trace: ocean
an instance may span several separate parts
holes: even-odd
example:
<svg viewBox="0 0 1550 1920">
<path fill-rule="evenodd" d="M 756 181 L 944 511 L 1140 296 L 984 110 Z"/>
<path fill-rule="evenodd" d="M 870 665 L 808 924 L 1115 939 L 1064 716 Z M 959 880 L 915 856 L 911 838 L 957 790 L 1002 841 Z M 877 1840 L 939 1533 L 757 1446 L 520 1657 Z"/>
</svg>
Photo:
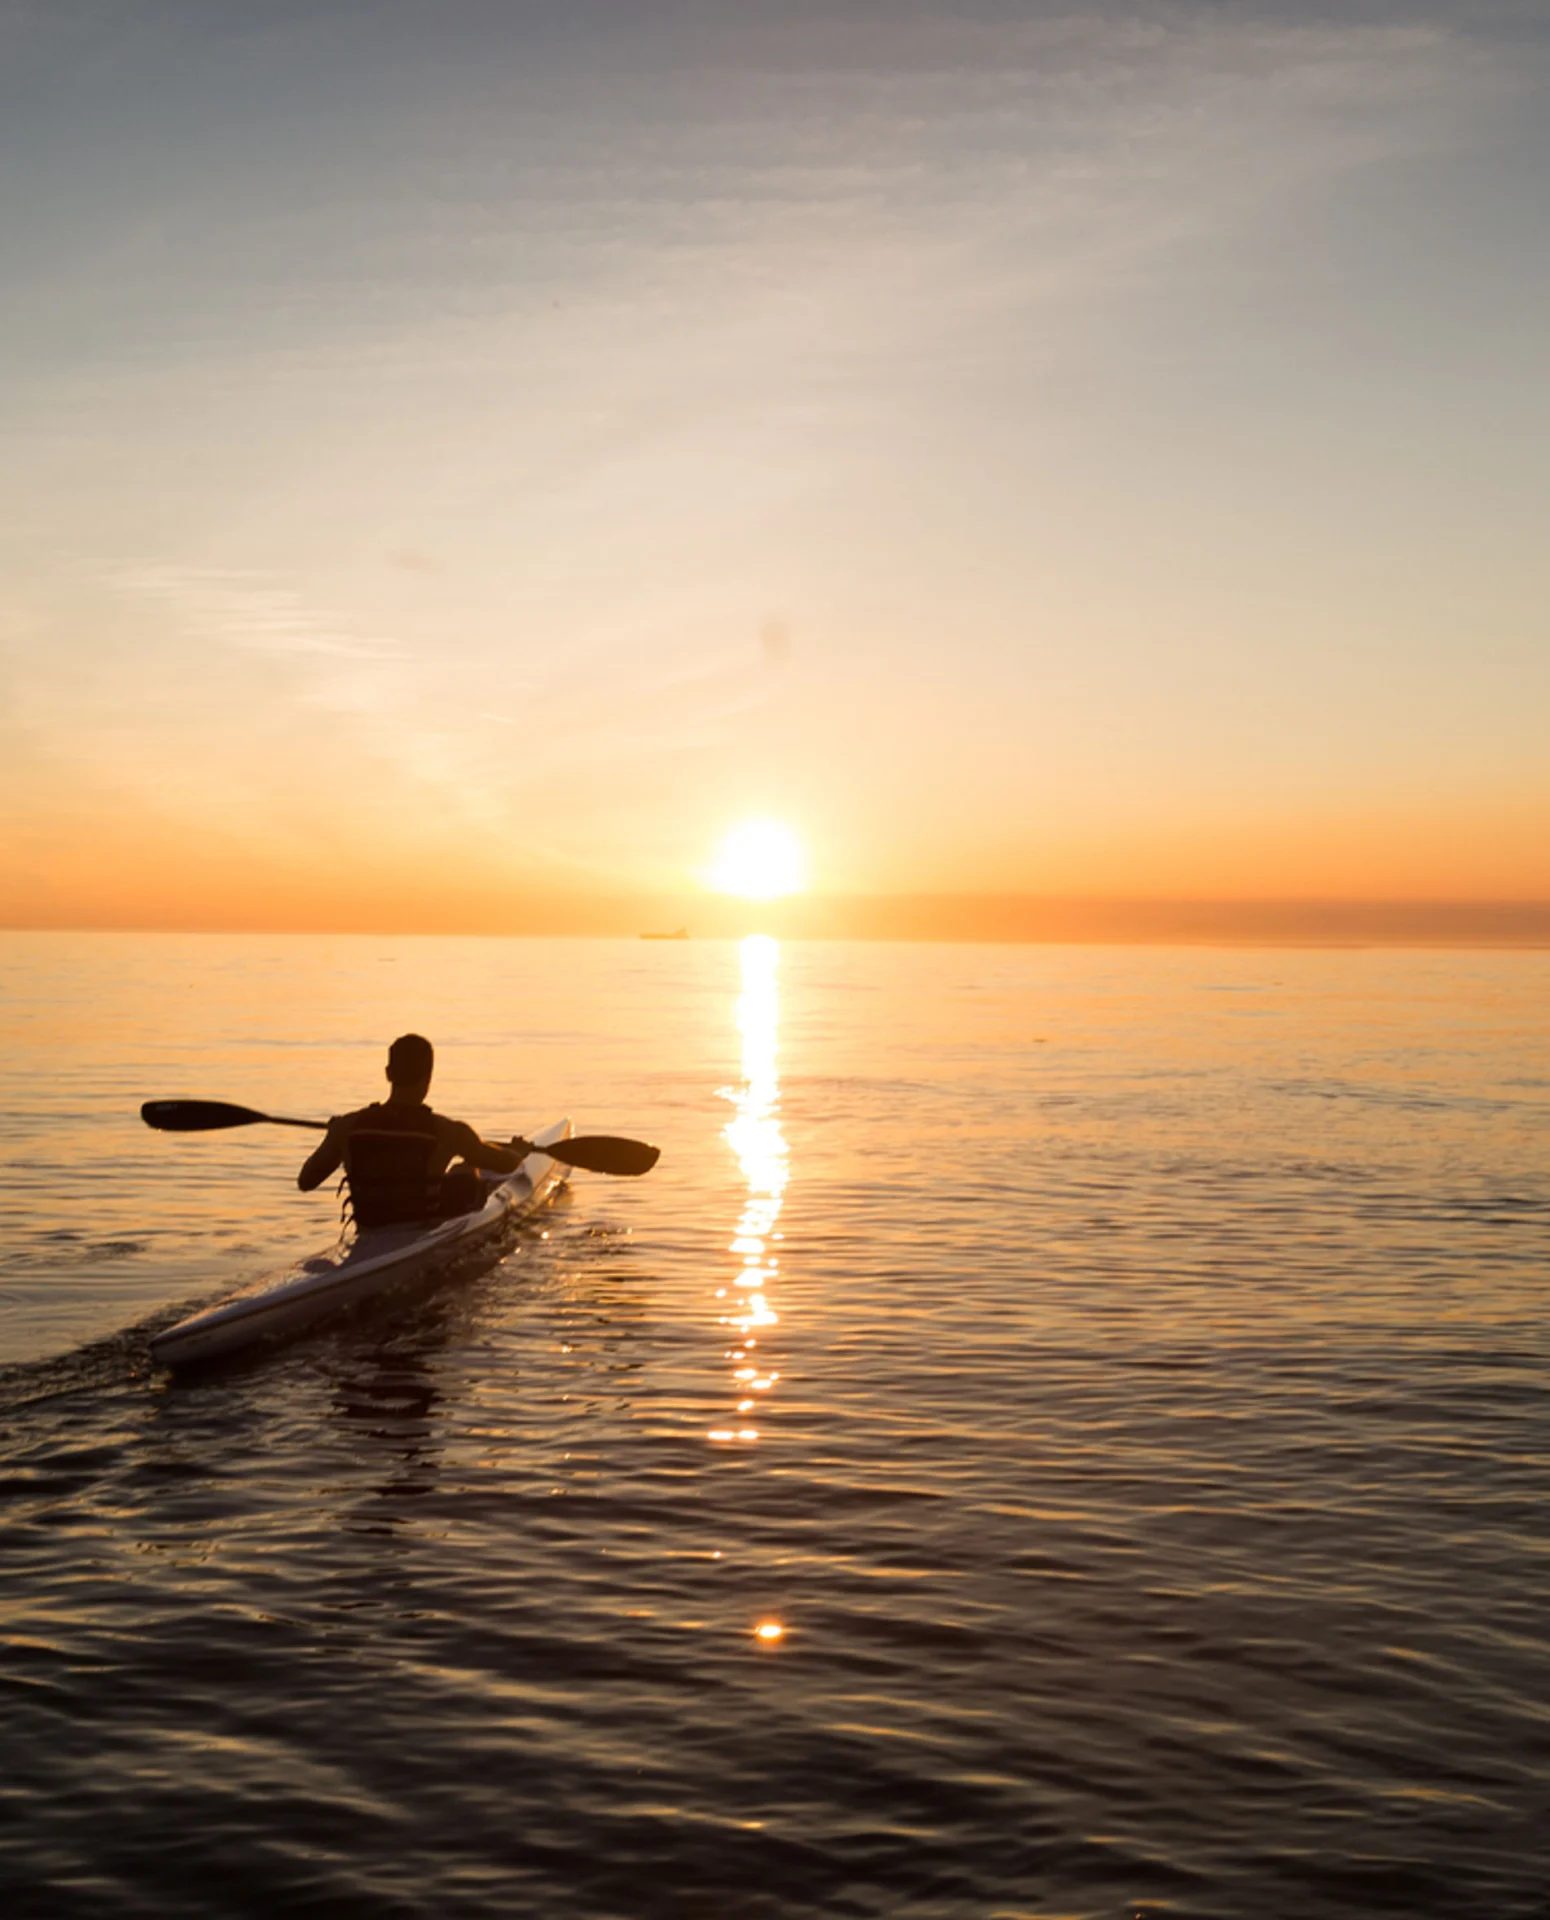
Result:
<svg viewBox="0 0 1550 1920">
<path fill-rule="evenodd" d="M 985 1920 L 1276 1920 L 1323 1916 L 1544 1920 L 1550 1895 L 1550 954 L 220 936 L 5 934 L 0 941 L 6 1082 L 0 1224 L 0 1901 L 7 1916 L 983 1916 Z M 335 1236 L 338 1195 L 294 1189 L 308 1136 L 283 1128 L 169 1137 L 140 1125 L 143 1098 L 200 1095 L 320 1118 L 376 1097 L 386 1042 L 410 1028 L 437 1042 L 436 1104 L 498 1138 L 557 1118 L 659 1142 L 660 1166 L 638 1182 L 585 1176 L 487 1266 L 218 1373 L 171 1379 L 149 1363 L 150 1332 Z"/>
</svg>

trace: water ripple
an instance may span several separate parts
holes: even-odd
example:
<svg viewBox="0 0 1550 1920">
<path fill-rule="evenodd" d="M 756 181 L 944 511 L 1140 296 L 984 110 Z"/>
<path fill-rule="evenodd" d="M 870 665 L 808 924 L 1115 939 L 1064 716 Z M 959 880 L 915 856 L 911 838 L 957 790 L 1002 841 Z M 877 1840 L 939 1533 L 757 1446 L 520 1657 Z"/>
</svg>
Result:
<svg viewBox="0 0 1550 1920">
<path fill-rule="evenodd" d="M 1550 1339 L 1545 1328 L 1545 962 L 1399 955 L 1379 982 L 1373 956 L 1100 955 L 1040 950 L 785 949 L 753 1006 L 735 948 L 407 942 L 372 976 L 410 984 L 490 1079 L 464 1092 L 494 1113 L 523 1073 L 534 1110 L 646 1116 L 669 1150 L 649 1183 L 589 1183 L 492 1267 L 243 1367 L 178 1383 L 148 1366 L 148 1333 L 308 1238 L 284 1141 L 172 1161 L 131 1132 L 91 1224 L 69 1224 L 79 1162 L 107 1123 L 88 1086 L 142 1096 L 160 1060 L 166 962 L 62 943 L 49 966 L 50 1005 L 77 998 L 135 1059 L 86 1058 L 45 1027 L 34 1081 L 36 1183 L 10 1197 L 6 1312 L 26 1360 L 0 1371 L 1 1885 L 16 1915 L 236 1914 L 1105 1916 L 1539 1919 L 1549 1884 Z M 321 1107 L 376 1011 L 330 999 L 339 946 L 288 948 L 284 1007 L 263 998 L 281 955 L 237 941 L 178 947 L 178 1018 L 213 1087 Z M 563 1046 L 458 1023 L 460 1006 L 546 1005 L 558 968 L 570 1000 Z M 711 1443 L 744 1399 L 757 1402 L 757 1441 Z"/>
</svg>

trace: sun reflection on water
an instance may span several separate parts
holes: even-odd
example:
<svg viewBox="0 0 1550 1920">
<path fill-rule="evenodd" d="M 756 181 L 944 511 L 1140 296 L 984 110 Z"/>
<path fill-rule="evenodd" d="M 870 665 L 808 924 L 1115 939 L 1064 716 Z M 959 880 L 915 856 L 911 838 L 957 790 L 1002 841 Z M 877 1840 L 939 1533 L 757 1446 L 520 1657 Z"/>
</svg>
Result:
<svg viewBox="0 0 1550 1920">
<path fill-rule="evenodd" d="M 742 1041 L 743 1080 L 739 1086 L 721 1090 L 736 1110 L 723 1133 L 738 1158 L 747 1192 L 728 1250 L 741 1262 L 729 1288 L 718 1290 L 718 1298 L 730 1297 L 733 1308 L 720 1322 L 733 1331 L 739 1343 L 729 1349 L 736 1416 L 745 1417 L 755 1407 L 750 1393 L 768 1394 L 778 1380 L 778 1373 L 764 1371 L 754 1358 L 760 1331 L 779 1322 L 769 1299 L 779 1268 L 771 1249 L 781 1238 L 774 1232 L 789 1174 L 788 1147 L 779 1125 L 778 1044 L 778 942 L 767 935 L 750 935 L 740 945 L 742 991 L 737 1006 L 737 1022 Z M 708 1437 L 722 1444 L 758 1441 L 758 1429 L 730 1424 L 713 1429 Z"/>
</svg>

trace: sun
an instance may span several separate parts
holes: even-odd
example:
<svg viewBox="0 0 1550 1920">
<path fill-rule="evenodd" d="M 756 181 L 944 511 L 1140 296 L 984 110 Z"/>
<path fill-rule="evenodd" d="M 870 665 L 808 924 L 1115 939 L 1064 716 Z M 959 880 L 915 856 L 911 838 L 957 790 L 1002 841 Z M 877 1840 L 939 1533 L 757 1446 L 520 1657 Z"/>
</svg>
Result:
<svg viewBox="0 0 1550 1920">
<path fill-rule="evenodd" d="M 709 876 L 713 888 L 751 900 L 768 900 L 802 891 L 806 883 L 806 864 L 802 846 L 790 829 L 773 819 L 748 820 L 731 829 L 721 843 Z"/>
</svg>

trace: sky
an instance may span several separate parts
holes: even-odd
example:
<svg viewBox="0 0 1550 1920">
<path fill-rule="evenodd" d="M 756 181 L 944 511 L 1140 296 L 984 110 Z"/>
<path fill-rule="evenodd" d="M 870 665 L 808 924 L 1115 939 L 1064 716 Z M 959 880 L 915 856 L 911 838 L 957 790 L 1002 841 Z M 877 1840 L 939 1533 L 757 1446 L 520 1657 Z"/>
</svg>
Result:
<svg viewBox="0 0 1550 1920">
<path fill-rule="evenodd" d="M 1543 505 L 1550 492 L 1550 18 L 1539 4 L 1009 4 L 1007 0 L 531 4 L 0 2 L 0 923 L 491 929 L 618 924 L 695 899 L 723 831 L 748 814 L 791 825 L 819 896 L 1550 901 L 1550 626 Z"/>
</svg>

